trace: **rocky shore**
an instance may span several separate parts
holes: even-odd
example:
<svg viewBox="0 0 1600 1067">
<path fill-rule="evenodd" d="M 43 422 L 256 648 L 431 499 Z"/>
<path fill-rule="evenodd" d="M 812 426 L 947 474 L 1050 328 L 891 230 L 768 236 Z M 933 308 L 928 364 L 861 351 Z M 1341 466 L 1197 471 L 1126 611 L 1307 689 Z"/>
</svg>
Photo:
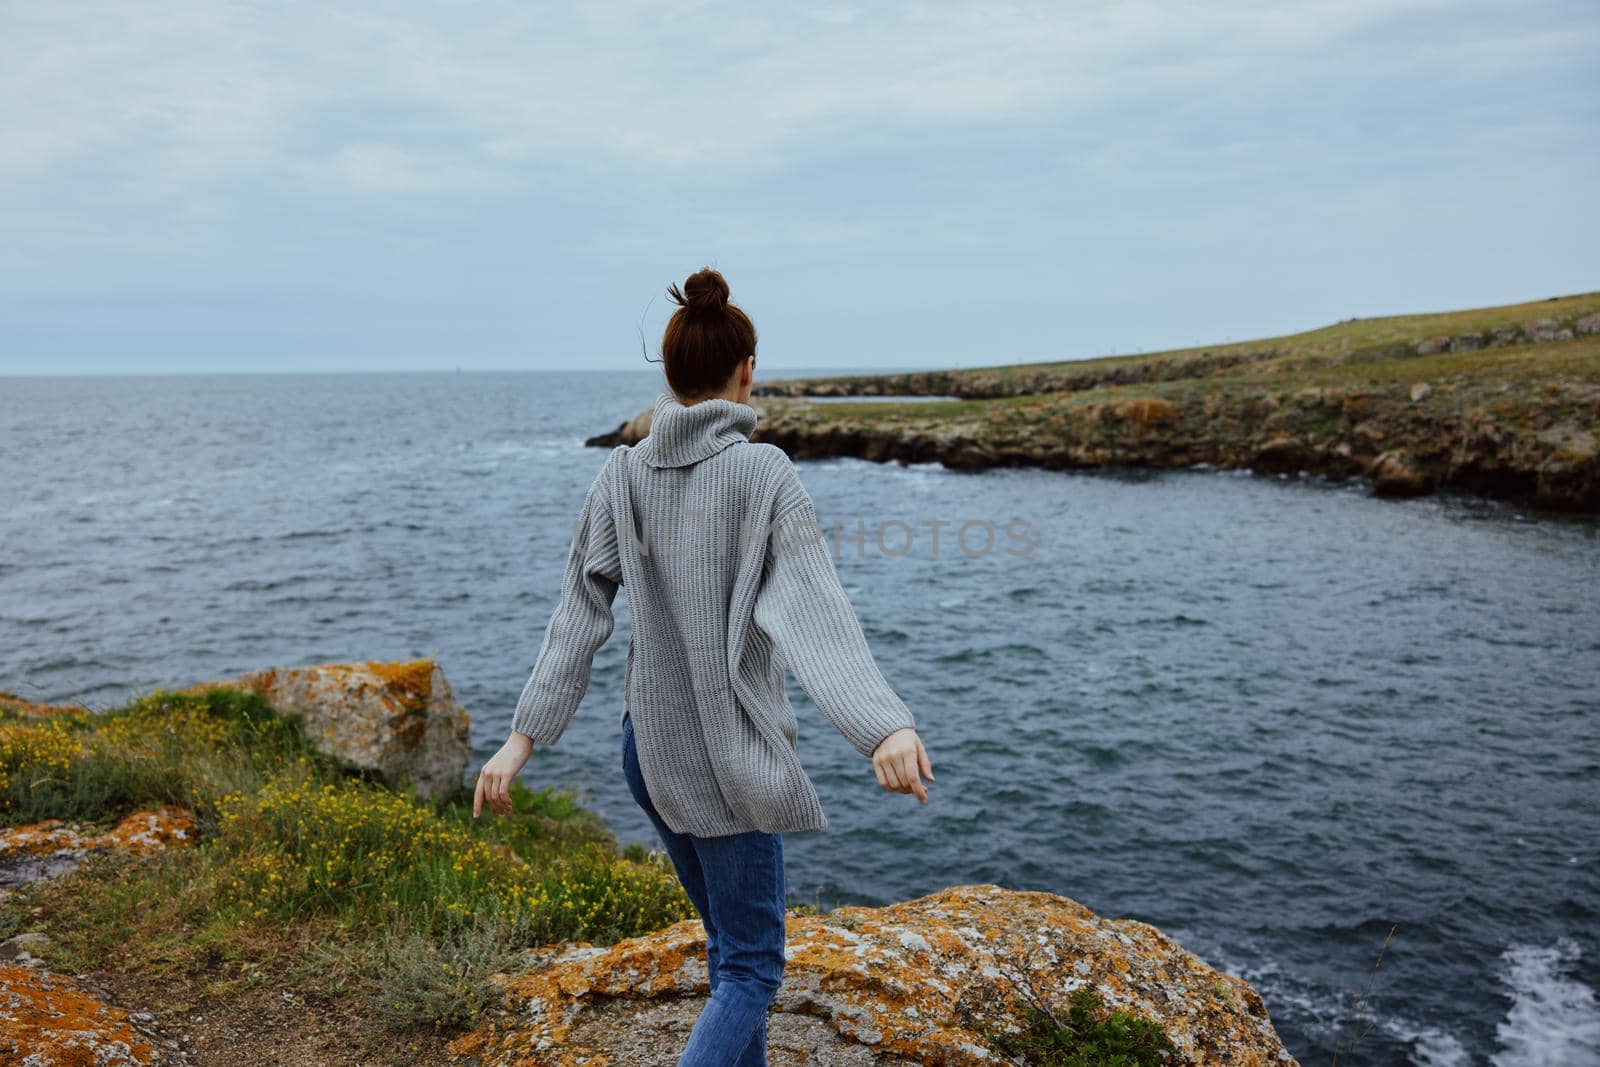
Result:
<svg viewBox="0 0 1600 1067">
<path fill-rule="evenodd" d="M 445 778 L 464 786 L 467 715 L 434 662 L 328 664 L 272 670 L 150 694 L 121 709 L 39 705 L 0 691 L 0 1061 L 50 1065 L 412 1063 L 471 1065 L 673 1064 L 706 997 L 705 932 L 658 853 L 621 856 L 603 840 L 588 864 L 572 864 L 593 829 L 571 803 L 517 791 L 518 815 L 489 822 L 467 819 Z M 1145 922 L 1101 917 L 1067 897 L 985 884 L 953 887 L 885 907 L 789 908 L 789 966 L 770 1023 L 773 1064 L 1005 1064 L 1038 1062 L 1029 1049 L 1116 1048 L 1126 1064 L 1293 1065 L 1258 994 L 1243 980 L 1215 969 Z M 26 818 L 27 812 L 81 810 L 93 799 L 104 818 Z"/>
<path fill-rule="evenodd" d="M 841 907 L 824 914 L 790 914 L 785 980 L 769 1016 L 769 1057 L 773 1063 L 828 1065 L 993 1065 L 1011 1062 L 981 1036 L 985 1023 L 1013 1029 L 1022 1004 L 1035 996 L 1058 1002 L 1075 990 L 1091 989 L 1106 1003 L 1158 1022 L 1172 1046 L 1170 1063 L 1287 1065 L 1295 1062 L 1281 1046 L 1259 995 L 1242 979 L 1217 971 L 1146 923 L 1103 918 L 1068 897 L 983 884 L 959 886 L 882 908 Z M 476 1067 L 532 1063 L 675 1063 L 674 1054 L 708 997 L 704 925 L 697 919 L 607 947 L 573 945 L 530 953 L 538 962 L 520 974 L 505 976 L 505 1013 L 451 1044 L 456 1063 Z M 559 1055 L 529 1059 L 528 1049 L 560 1049 Z"/>
<path fill-rule="evenodd" d="M 1366 479 L 1380 496 L 1408 497 L 1448 488 L 1554 510 L 1600 514 L 1600 292 L 1528 304 L 1436 314 L 1357 320 L 1282 338 L 1140 356 L 920 373 L 823 378 L 763 383 L 752 402 L 762 413 L 754 438 L 776 444 L 796 458 L 848 456 L 883 462 L 937 462 L 960 470 L 1019 465 L 1069 470 L 1108 467 L 1249 469 L 1262 474 Z M 593 446 L 632 443 L 648 432 L 648 411 L 589 441 Z M 895 396 L 954 398 L 893 403 Z M 806 397 L 861 399 L 814 404 Z"/>
</svg>

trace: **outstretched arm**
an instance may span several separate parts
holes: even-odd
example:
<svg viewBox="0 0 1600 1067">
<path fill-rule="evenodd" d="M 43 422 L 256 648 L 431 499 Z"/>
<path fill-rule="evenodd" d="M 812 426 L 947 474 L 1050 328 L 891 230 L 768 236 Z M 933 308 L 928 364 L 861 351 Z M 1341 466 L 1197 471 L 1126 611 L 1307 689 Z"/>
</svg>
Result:
<svg viewBox="0 0 1600 1067">
<path fill-rule="evenodd" d="M 756 600 L 754 622 L 771 638 L 778 654 L 822 713 L 861 755 L 873 758 L 882 785 L 896 791 L 913 792 L 927 802 L 917 771 L 932 777 L 931 767 L 915 731 L 915 718 L 884 678 L 872 656 L 859 621 L 840 581 L 810 497 L 793 472 L 779 494 L 767 549 L 766 572 Z M 902 730 L 911 732 L 883 744 Z"/>
<path fill-rule="evenodd" d="M 509 787 L 537 743 L 553 746 L 564 733 L 589 686 L 593 657 L 615 627 L 612 606 L 621 578 L 616 534 L 608 506 L 609 462 L 597 475 L 588 492 L 574 530 L 557 607 L 550 618 L 537 660 L 515 707 L 510 738 L 480 773 L 473 814 L 479 814 L 485 800 L 502 815 L 510 810 Z"/>
<path fill-rule="evenodd" d="M 587 690 L 594 656 L 613 631 L 612 605 L 621 580 L 617 539 L 607 499 L 609 463 L 597 476 L 588 493 L 576 527 L 565 570 L 559 603 L 550 619 L 538 657 L 517 704 L 511 728 L 540 744 L 554 745 L 563 734 Z"/>
</svg>

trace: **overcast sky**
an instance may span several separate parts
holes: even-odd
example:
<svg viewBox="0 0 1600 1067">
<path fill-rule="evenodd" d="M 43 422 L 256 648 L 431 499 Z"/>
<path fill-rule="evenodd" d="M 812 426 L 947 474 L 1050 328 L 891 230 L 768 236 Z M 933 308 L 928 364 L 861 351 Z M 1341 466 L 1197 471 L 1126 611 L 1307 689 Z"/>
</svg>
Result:
<svg viewBox="0 0 1600 1067">
<path fill-rule="evenodd" d="M 0 373 L 213 370 L 640 368 L 640 319 L 653 355 L 668 310 L 663 287 L 708 262 L 721 268 L 760 330 L 762 369 L 951 365 L 1070 358 L 1289 332 L 1351 317 L 1505 303 L 1600 288 L 1600 7 L 1594 1 L 1467 3 L 1361 0 L 1101 4 L 389 3 L 359 10 L 325 2 L 0 3 Z"/>
</svg>

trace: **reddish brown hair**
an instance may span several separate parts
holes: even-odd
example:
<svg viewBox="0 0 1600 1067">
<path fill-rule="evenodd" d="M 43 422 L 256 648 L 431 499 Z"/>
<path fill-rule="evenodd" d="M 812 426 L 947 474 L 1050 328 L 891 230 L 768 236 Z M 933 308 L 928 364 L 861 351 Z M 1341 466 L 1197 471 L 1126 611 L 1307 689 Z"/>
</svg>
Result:
<svg viewBox="0 0 1600 1067">
<path fill-rule="evenodd" d="M 723 390 L 739 364 L 756 352 L 757 336 L 752 321 L 742 309 L 729 302 L 729 286 L 720 272 L 708 267 L 691 274 L 680 289 L 676 282 L 669 285 L 667 293 L 679 306 L 667 323 L 662 342 L 662 360 L 668 385 L 680 399 L 690 399 Z"/>
</svg>

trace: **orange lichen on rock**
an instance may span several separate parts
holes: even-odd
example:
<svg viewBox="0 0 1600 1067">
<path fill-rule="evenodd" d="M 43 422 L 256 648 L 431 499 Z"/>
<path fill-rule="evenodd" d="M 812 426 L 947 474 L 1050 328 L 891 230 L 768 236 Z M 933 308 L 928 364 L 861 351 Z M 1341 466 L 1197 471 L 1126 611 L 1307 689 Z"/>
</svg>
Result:
<svg viewBox="0 0 1600 1067">
<path fill-rule="evenodd" d="M 79 827 L 53 820 L 0 828 L 0 858 L 24 855 L 37 856 L 68 852 L 114 849 L 145 851 L 194 843 L 197 835 L 194 817 L 187 810 L 171 805 L 164 805 L 156 809 L 134 813 L 125 818 L 114 827 L 101 834 L 84 834 Z"/>
<path fill-rule="evenodd" d="M 423 659 L 407 662 L 390 662 L 366 661 L 364 666 L 382 681 L 407 710 L 416 711 L 425 707 L 432 694 L 432 683 L 435 665 L 432 661 Z"/>
<path fill-rule="evenodd" d="M 58 976 L 24 966 L 0 965 L 0 1062 L 35 1065 L 41 1067 L 111 1067 L 166 1063 L 160 1048 L 131 1024 L 128 1013 L 77 989 Z"/>
<path fill-rule="evenodd" d="M 194 843 L 197 837 L 197 829 L 194 817 L 190 812 L 173 805 L 164 805 L 157 809 L 131 814 L 109 831 L 90 839 L 90 848 L 116 848 L 137 851 L 148 851 Z"/>
<path fill-rule="evenodd" d="M 985 885 L 962 886 L 881 908 L 843 907 L 823 915 L 789 914 L 786 977 L 768 1019 L 803 1016 L 822 1021 L 835 1048 L 870 1052 L 888 1063 L 994 1064 L 1006 1061 L 973 1028 L 975 1018 L 996 1029 L 1014 1031 L 1021 1026 L 1021 999 L 1013 983 L 1024 976 L 1047 996 L 1060 1002 L 1080 987 L 1092 986 L 1106 1006 L 1158 1021 L 1178 1049 L 1176 1064 L 1293 1065 L 1277 1036 L 1261 999 L 1245 981 L 1215 970 L 1147 923 L 1102 918 L 1068 897 Z M 708 994 L 704 930 L 699 920 L 689 920 L 602 949 L 583 944 L 543 950 L 536 965 L 502 985 L 508 1015 L 458 1039 L 450 1047 L 457 1063 L 575 1067 L 616 1058 L 672 999 L 693 1007 Z"/>
<path fill-rule="evenodd" d="M 87 837 L 81 834 L 76 827 L 64 824 L 57 819 L 40 822 L 0 828 L 0 859 L 24 855 L 47 855 L 59 852 L 85 849 Z"/>
</svg>

